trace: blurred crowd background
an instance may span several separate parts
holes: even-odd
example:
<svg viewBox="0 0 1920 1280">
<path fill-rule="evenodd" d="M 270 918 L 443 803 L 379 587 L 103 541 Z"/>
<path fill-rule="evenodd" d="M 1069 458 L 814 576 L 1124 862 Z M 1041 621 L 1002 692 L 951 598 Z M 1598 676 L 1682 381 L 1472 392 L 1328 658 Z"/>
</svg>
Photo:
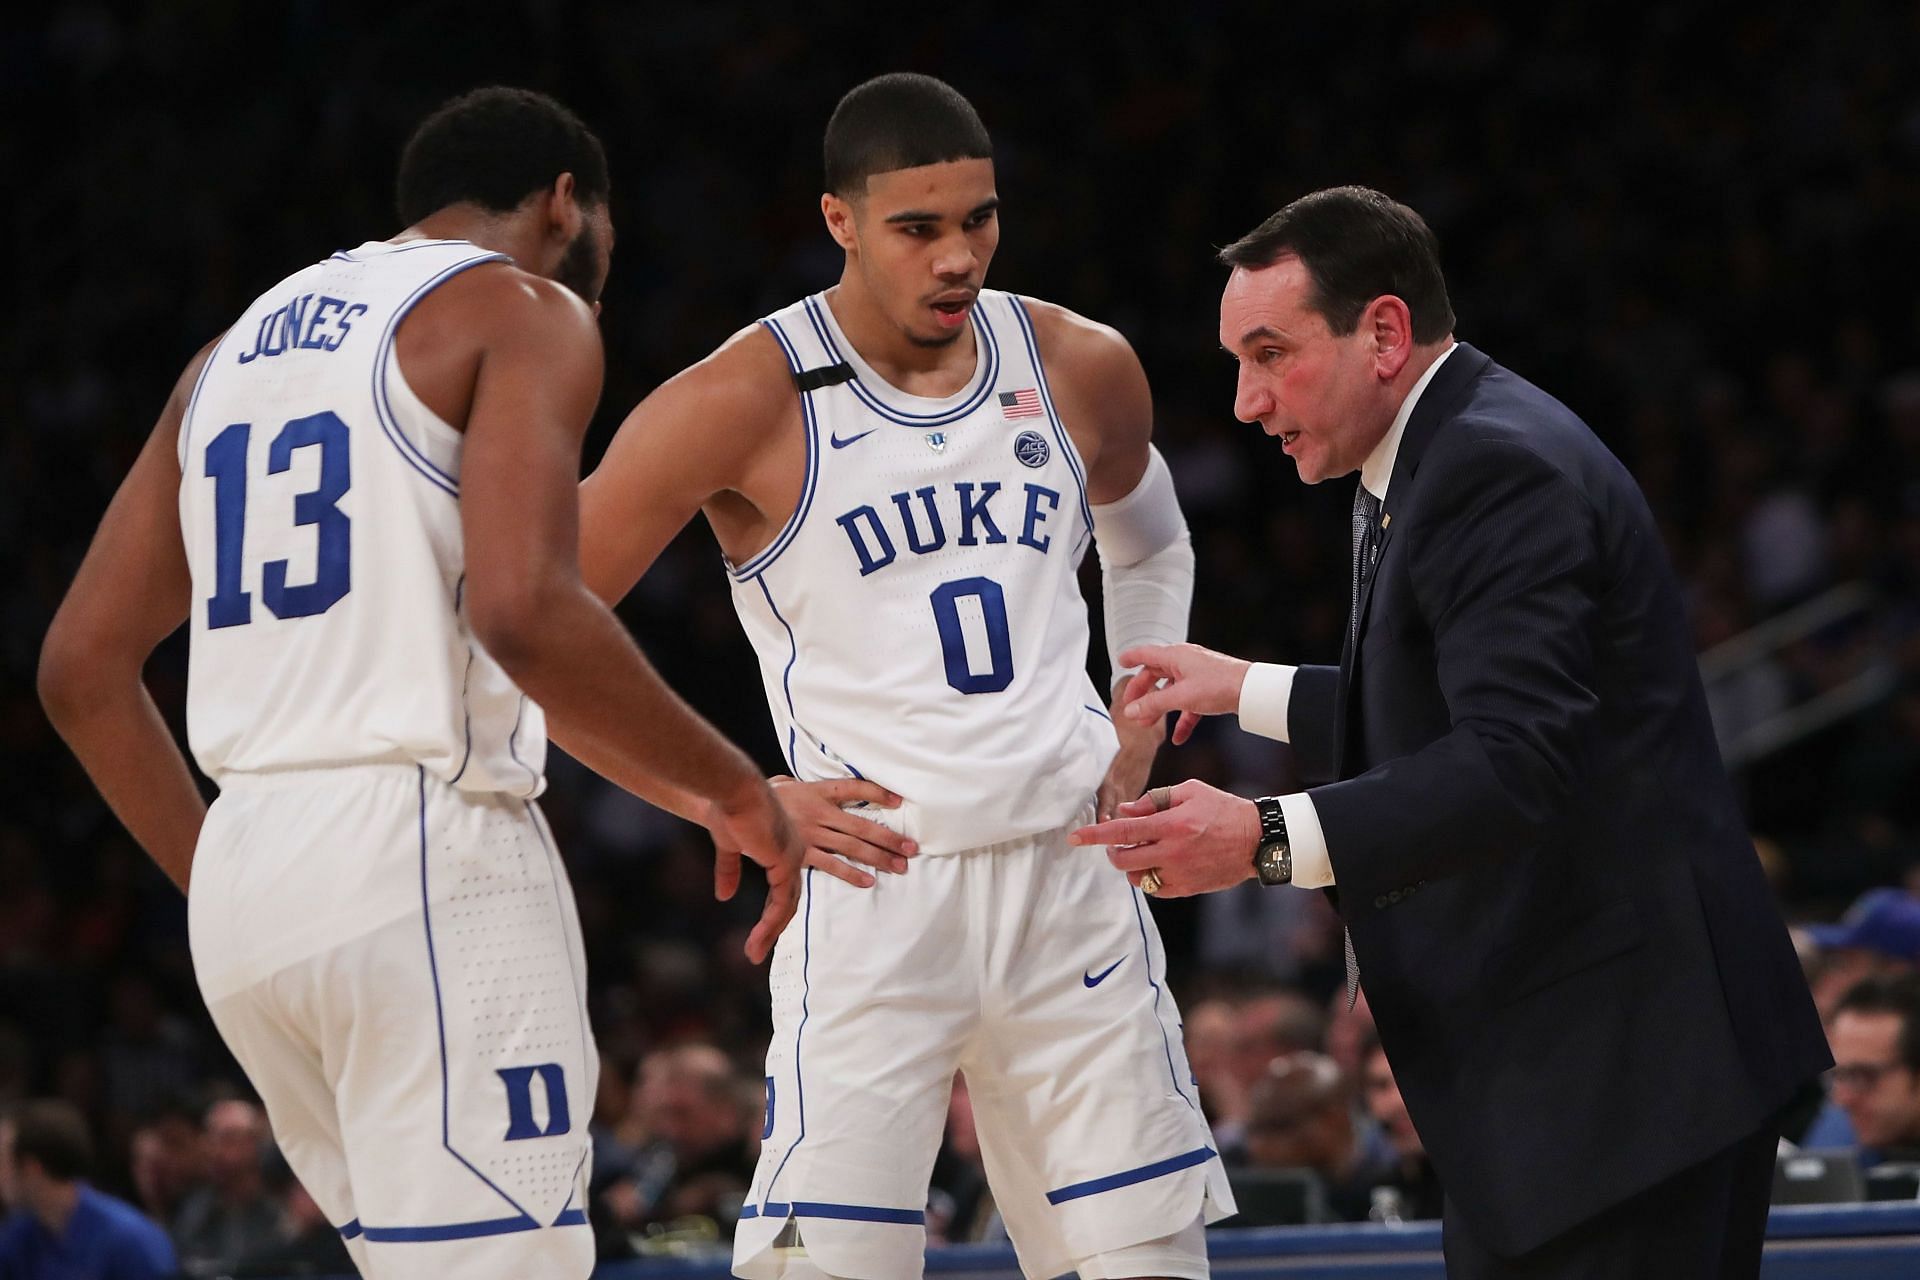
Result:
<svg viewBox="0 0 1920 1280">
<path fill-rule="evenodd" d="M 1306 489 L 1273 443 L 1231 418 L 1233 366 L 1216 346 L 1219 246 L 1297 194 L 1342 181 L 1375 185 L 1419 209 L 1438 232 L 1463 337 L 1571 404 L 1627 463 L 1648 494 L 1684 583 L 1724 749 L 1788 919 L 1822 923 L 1878 888 L 1842 927 L 1798 934 L 1826 1012 L 1878 1033 L 1920 1023 L 1901 974 L 1920 953 L 1920 202 L 1920 5 L 1641 5 L 1630 14 L 1567 7 L 1193 4 L 1060 22 L 1027 5 L 872 11 L 835 0 L 778 13 L 606 3 L 396 4 L 359 26 L 316 4 L 58 2 L 9 17 L 0 33 L 0 146 L 14 259 L 0 339 L 0 766 L 16 785 L 0 816 L 0 1106 L 39 1096 L 68 1100 L 92 1129 L 95 1180 L 166 1225 L 189 1274 L 327 1266 L 326 1226 L 271 1152 L 261 1118 L 205 1015 L 190 973 L 183 903 L 112 820 L 38 711 L 32 679 L 38 643 L 98 518 L 186 360 L 271 282 L 335 249 L 392 234 L 391 172 L 408 129 L 444 96 L 486 82 L 553 91 L 596 127 L 611 153 L 619 242 L 603 318 L 610 372 L 587 463 L 642 394 L 748 321 L 837 278 L 841 259 L 819 224 L 819 135 L 840 93 L 881 70 L 931 71 L 970 95 L 996 138 L 1004 239 L 988 283 L 1059 302 L 1122 329 L 1142 356 L 1200 560 L 1192 637 L 1255 659 L 1334 661 L 1347 611 L 1347 482 Z M 556 757 L 545 806 L 572 872 L 586 935 L 602 1072 L 593 1215 L 607 1255 L 727 1236 L 755 1157 L 766 978 L 740 957 L 752 904 L 715 904 L 704 836 Z M 1329 1004 L 1340 977 L 1337 935 L 1320 896 L 1243 888 L 1199 902 L 1156 903 L 1197 1076 L 1224 1151 L 1240 1166 L 1315 1168 L 1329 1216 L 1430 1215 L 1437 1195 L 1364 1014 Z M 780 758 L 710 534 L 696 524 L 670 550 L 621 610 L 646 650 L 692 701 L 775 770 Z M 1803 1137 L 1881 1157 L 1920 1142 L 1920 1066 L 1896 1038 L 1805 1106 Z M 1161 779 L 1198 776 L 1252 795 L 1292 787 L 1287 748 L 1240 734 L 1229 719 L 1161 758 Z M 990 1238 L 999 1230 L 960 1088 L 937 1173 L 932 1222 L 946 1239 Z M 179 637 L 150 666 L 157 698 L 178 725 L 185 687 Z"/>
</svg>

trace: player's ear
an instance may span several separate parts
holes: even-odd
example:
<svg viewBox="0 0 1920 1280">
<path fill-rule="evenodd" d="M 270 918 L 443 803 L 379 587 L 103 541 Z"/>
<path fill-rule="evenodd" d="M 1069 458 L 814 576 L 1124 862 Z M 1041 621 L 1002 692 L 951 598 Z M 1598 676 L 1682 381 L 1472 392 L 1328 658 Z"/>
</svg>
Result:
<svg viewBox="0 0 1920 1280">
<path fill-rule="evenodd" d="M 843 250 L 851 252 L 855 249 L 856 241 L 854 230 L 854 212 L 851 202 L 829 191 L 821 196 L 821 210 L 830 234 Z"/>
<path fill-rule="evenodd" d="M 571 244 L 580 233 L 585 223 L 585 213 L 579 202 L 574 175 L 570 172 L 561 172 L 546 195 L 547 215 L 547 229 L 561 244 Z"/>
</svg>

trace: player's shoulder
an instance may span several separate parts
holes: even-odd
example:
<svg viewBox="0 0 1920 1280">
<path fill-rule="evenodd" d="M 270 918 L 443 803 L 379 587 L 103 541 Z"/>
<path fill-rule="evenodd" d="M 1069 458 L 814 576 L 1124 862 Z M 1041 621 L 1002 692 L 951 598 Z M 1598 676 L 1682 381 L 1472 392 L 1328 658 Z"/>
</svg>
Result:
<svg viewBox="0 0 1920 1280">
<path fill-rule="evenodd" d="M 1040 352 L 1053 381 L 1085 379 L 1095 385 L 1111 378 L 1128 375 L 1137 376 L 1141 365 L 1130 343 L 1119 330 L 1059 304 L 1027 296 L 1009 295 L 1014 304 L 1023 308 L 1031 322 Z"/>
<path fill-rule="evenodd" d="M 427 303 L 488 335 L 504 338 L 547 332 L 564 337 L 597 335 L 597 321 L 590 305 L 567 286 L 503 260 L 481 263 L 452 277 L 437 286 Z"/>
<path fill-rule="evenodd" d="M 709 421 L 724 421 L 730 430 L 775 424 L 797 410 L 797 391 L 783 350 L 759 322 L 742 327 L 706 356 L 661 384 L 648 400 L 664 405 L 697 406 L 705 414 L 720 415 Z"/>
</svg>

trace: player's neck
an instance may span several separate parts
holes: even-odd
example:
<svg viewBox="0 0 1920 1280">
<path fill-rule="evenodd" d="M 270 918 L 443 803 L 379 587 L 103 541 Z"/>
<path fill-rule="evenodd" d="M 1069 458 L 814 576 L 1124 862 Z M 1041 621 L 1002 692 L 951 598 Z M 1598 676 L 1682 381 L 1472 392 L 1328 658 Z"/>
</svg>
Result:
<svg viewBox="0 0 1920 1280">
<path fill-rule="evenodd" d="M 958 337 L 947 345 L 931 345 L 914 342 L 878 305 L 849 269 L 838 285 L 826 293 L 826 301 L 838 325 L 862 360 L 893 387 L 907 394 L 937 399 L 953 395 L 967 386 L 976 371 L 977 343 L 973 325 L 964 325 Z"/>
<path fill-rule="evenodd" d="M 390 243 L 401 243 L 412 240 L 458 240 L 470 242 L 479 248 L 506 255 L 524 269 L 531 270 L 539 255 L 539 229 L 522 217 L 484 214 L 466 206 L 451 206 L 430 215 L 391 238 Z"/>
</svg>

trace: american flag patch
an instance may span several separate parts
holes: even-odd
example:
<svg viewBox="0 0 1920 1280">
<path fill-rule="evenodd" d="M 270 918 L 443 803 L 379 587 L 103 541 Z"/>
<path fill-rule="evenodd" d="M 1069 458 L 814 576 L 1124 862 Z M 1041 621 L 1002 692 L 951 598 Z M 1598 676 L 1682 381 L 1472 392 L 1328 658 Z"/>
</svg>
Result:
<svg viewBox="0 0 1920 1280">
<path fill-rule="evenodd" d="M 1043 411 L 1037 388 L 1028 388 L 1016 391 L 1000 393 L 998 397 L 1004 418 L 1010 420 L 1042 416 Z"/>
</svg>

